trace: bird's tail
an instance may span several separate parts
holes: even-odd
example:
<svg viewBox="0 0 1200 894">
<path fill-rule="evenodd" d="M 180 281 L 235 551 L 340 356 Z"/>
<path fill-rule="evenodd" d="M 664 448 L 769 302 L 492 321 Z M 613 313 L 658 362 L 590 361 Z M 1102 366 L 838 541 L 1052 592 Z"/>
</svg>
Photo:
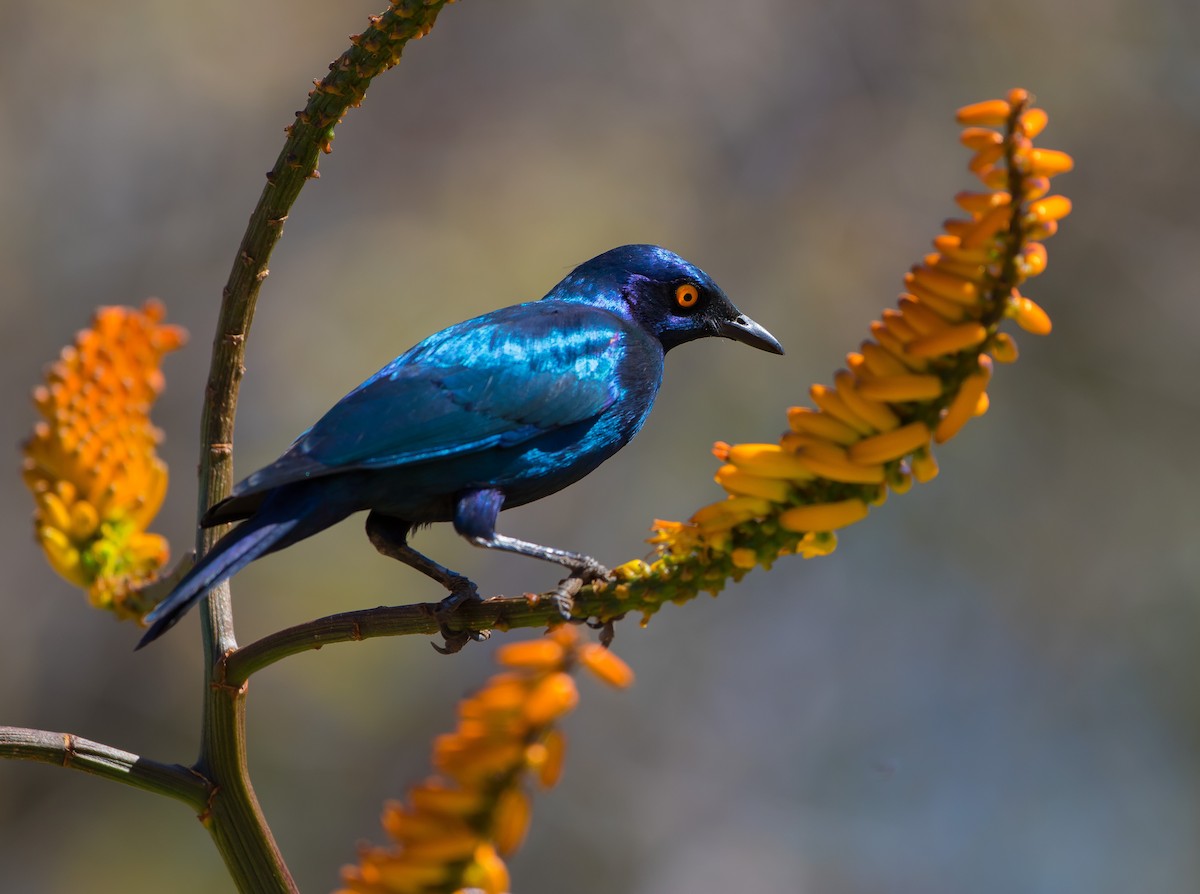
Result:
<svg viewBox="0 0 1200 894">
<path fill-rule="evenodd" d="M 269 501 L 255 514 L 221 538 L 214 546 L 180 581 L 164 600 L 145 617 L 150 626 L 134 650 L 141 649 L 156 639 L 177 623 L 184 614 L 211 589 L 234 575 L 257 558 L 303 539 L 345 518 L 350 512 L 333 510 L 328 506 L 322 507 L 315 494 L 299 495 L 277 494 L 277 499 Z"/>
</svg>

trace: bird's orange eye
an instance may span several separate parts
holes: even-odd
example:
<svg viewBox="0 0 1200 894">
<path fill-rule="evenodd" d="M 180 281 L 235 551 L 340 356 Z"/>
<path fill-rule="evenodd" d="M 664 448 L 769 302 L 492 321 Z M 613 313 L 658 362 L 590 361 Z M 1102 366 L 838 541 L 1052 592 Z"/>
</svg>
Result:
<svg viewBox="0 0 1200 894">
<path fill-rule="evenodd" d="M 678 306 L 685 309 L 693 307 L 697 302 L 699 298 L 699 293 L 697 288 L 694 284 L 686 283 L 678 286 L 675 291 L 675 299 Z"/>
</svg>

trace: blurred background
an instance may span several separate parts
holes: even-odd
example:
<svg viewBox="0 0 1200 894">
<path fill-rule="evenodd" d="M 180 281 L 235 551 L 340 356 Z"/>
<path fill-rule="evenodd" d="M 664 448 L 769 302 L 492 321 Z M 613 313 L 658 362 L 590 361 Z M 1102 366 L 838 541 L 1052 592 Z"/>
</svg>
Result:
<svg viewBox="0 0 1200 894">
<path fill-rule="evenodd" d="M 942 474 L 845 533 L 831 558 L 785 561 L 721 595 L 620 625 L 615 648 L 640 674 L 628 694 L 584 682 L 563 784 L 536 799 L 534 831 L 512 866 L 518 892 L 823 892 L 1181 892 L 1200 888 L 1200 514 L 1194 468 L 1200 432 L 1200 306 L 1195 269 L 1200 238 L 1200 8 L 1187 0 L 1037 0 L 834 4 L 780 0 L 573 3 L 473 1 L 454 6 L 346 118 L 275 251 L 250 342 L 234 454 L 239 478 L 272 459 L 345 391 L 430 331 L 503 304 L 539 297 L 575 264 L 621 242 L 660 242 L 699 264 L 789 349 L 782 359 L 722 341 L 687 346 L 672 355 L 657 409 L 637 442 L 572 491 L 504 516 L 504 532 L 592 553 L 612 565 L 641 554 L 652 517 L 680 518 L 717 497 L 711 441 L 773 440 L 811 382 L 828 382 L 938 231 L 956 190 L 973 187 L 952 115 L 958 106 L 1027 86 L 1051 114 L 1040 144 L 1073 153 L 1078 169 L 1055 183 L 1076 202 L 1031 293 L 1054 317 L 1052 337 L 1018 336 L 1023 358 L 992 381 L 992 410 L 939 452 Z M 379 2 L 163 3 L 6 0 L 0 7 L 0 104 L 8 127 L 0 147 L 0 425 L 9 471 L 1 476 L 0 723 L 71 732 L 169 762 L 194 759 L 202 686 L 196 612 L 155 647 L 133 655 L 137 631 L 93 611 L 48 569 L 33 541 L 17 446 L 35 420 L 28 391 L 96 306 L 160 296 L 193 342 L 166 362 L 168 389 L 155 412 L 174 482 L 156 529 L 182 554 L 193 540 L 198 416 L 219 295 L 248 216 L 303 96 Z M 255 677 L 249 702 L 250 760 L 262 804 L 303 891 L 330 891 L 361 840 L 380 841 L 379 807 L 427 772 L 429 739 L 450 724 L 455 701 L 487 675 L 495 642 L 444 659 L 418 637 L 339 646 L 296 657 Z M 208 836 L 182 805 L 55 767 L 0 762 L 0 892 L 221 891 L 230 885 Z M 332 611 L 438 598 L 420 576 L 376 555 L 355 520 L 245 571 L 234 588 L 241 641 Z M 475 550 L 442 529 L 417 544 L 496 593 L 546 588 L 554 568 Z"/>
</svg>

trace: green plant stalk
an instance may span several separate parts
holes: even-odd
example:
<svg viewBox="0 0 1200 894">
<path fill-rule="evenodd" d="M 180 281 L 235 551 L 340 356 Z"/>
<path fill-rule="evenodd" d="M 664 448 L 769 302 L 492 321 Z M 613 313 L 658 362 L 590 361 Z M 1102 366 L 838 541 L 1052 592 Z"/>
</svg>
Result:
<svg viewBox="0 0 1200 894">
<path fill-rule="evenodd" d="M 28 760 L 76 770 L 145 790 L 174 797 L 200 811 L 204 809 L 212 790 L 203 777 L 182 766 L 162 764 L 116 748 L 67 733 L 5 726 L 0 726 L 0 759 Z"/>
<path fill-rule="evenodd" d="M 232 487 L 232 448 L 235 414 L 246 343 L 259 291 L 269 272 L 267 262 L 291 207 L 307 180 L 315 178 L 319 153 L 330 151 L 334 128 L 349 108 L 360 104 L 372 79 L 396 64 L 406 43 L 429 32 L 445 0 L 397 0 L 387 12 L 371 18 L 369 28 L 352 39 L 352 46 L 330 65 L 330 73 L 315 86 L 304 109 L 297 116 L 248 224 L 223 293 L 202 414 L 198 504 L 200 512 L 227 495 Z M 227 686 L 222 679 L 225 657 L 236 648 L 228 584 L 211 591 L 201 623 L 205 662 L 205 693 L 201 747 L 195 770 L 212 782 L 213 794 L 201 816 L 239 890 L 247 892 L 294 892 L 296 888 L 253 793 L 246 762 L 245 685 Z M 223 530 L 202 530 L 197 543 L 198 555 L 211 548 Z"/>
<path fill-rule="evenodd" d="M 417 635 L 436 636 L 443 632 L 436 610 L 439 603 L 430 602 L 348 611 L 315 619 L 268 635 L 225 656 L 223 681 L 228 685 L 242 685 L 253 674 L 291 655 L 320 649 L 326 645 L 390 636 Z M 721 574 L 697 579 L 691 589 L 642 586 L 635 592 L 626 587 L 618 591 L 612 584 L 602 588 L 591 585 L 578 586 L 578 578 L 567 583 L 574 599 L 573 615 L 576 619 L 589 618 L 598 626 L 621 619 L 629 612 L 639 612 L 645 618 L 657 612 L 666 601 L 682 602 L 695 597 L 702 585 L 715 593 L 727 577 L 737 579 L 747 572 L 722 565 Z M 460 605 L 447 622 L 446 633 L 481 634 L 491 630 L 548 627 L 563 622 L 560 613 L 551 598 L 555 591 L 511 597 L 500 596 Z"/>
</svg>

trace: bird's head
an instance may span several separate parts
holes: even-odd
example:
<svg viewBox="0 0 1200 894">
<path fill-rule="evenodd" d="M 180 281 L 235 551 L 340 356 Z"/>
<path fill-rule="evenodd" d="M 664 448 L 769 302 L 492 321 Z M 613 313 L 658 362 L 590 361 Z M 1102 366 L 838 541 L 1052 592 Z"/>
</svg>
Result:
<svg viewBox="0 0 1200 894">
<path fill-rule="evenodd" d="M 665 350 L 695 339 L 713 336 L 726 337 L 772 353 L 783 354 L 783 348 L 769 332 L 740 311 L 706 273 L 672 252 L 654 245 L 634 244 L 612 249 L 580 265 L 545 297 L 607 307 L 635 322 L 659 339 Z"/>
</svg>

